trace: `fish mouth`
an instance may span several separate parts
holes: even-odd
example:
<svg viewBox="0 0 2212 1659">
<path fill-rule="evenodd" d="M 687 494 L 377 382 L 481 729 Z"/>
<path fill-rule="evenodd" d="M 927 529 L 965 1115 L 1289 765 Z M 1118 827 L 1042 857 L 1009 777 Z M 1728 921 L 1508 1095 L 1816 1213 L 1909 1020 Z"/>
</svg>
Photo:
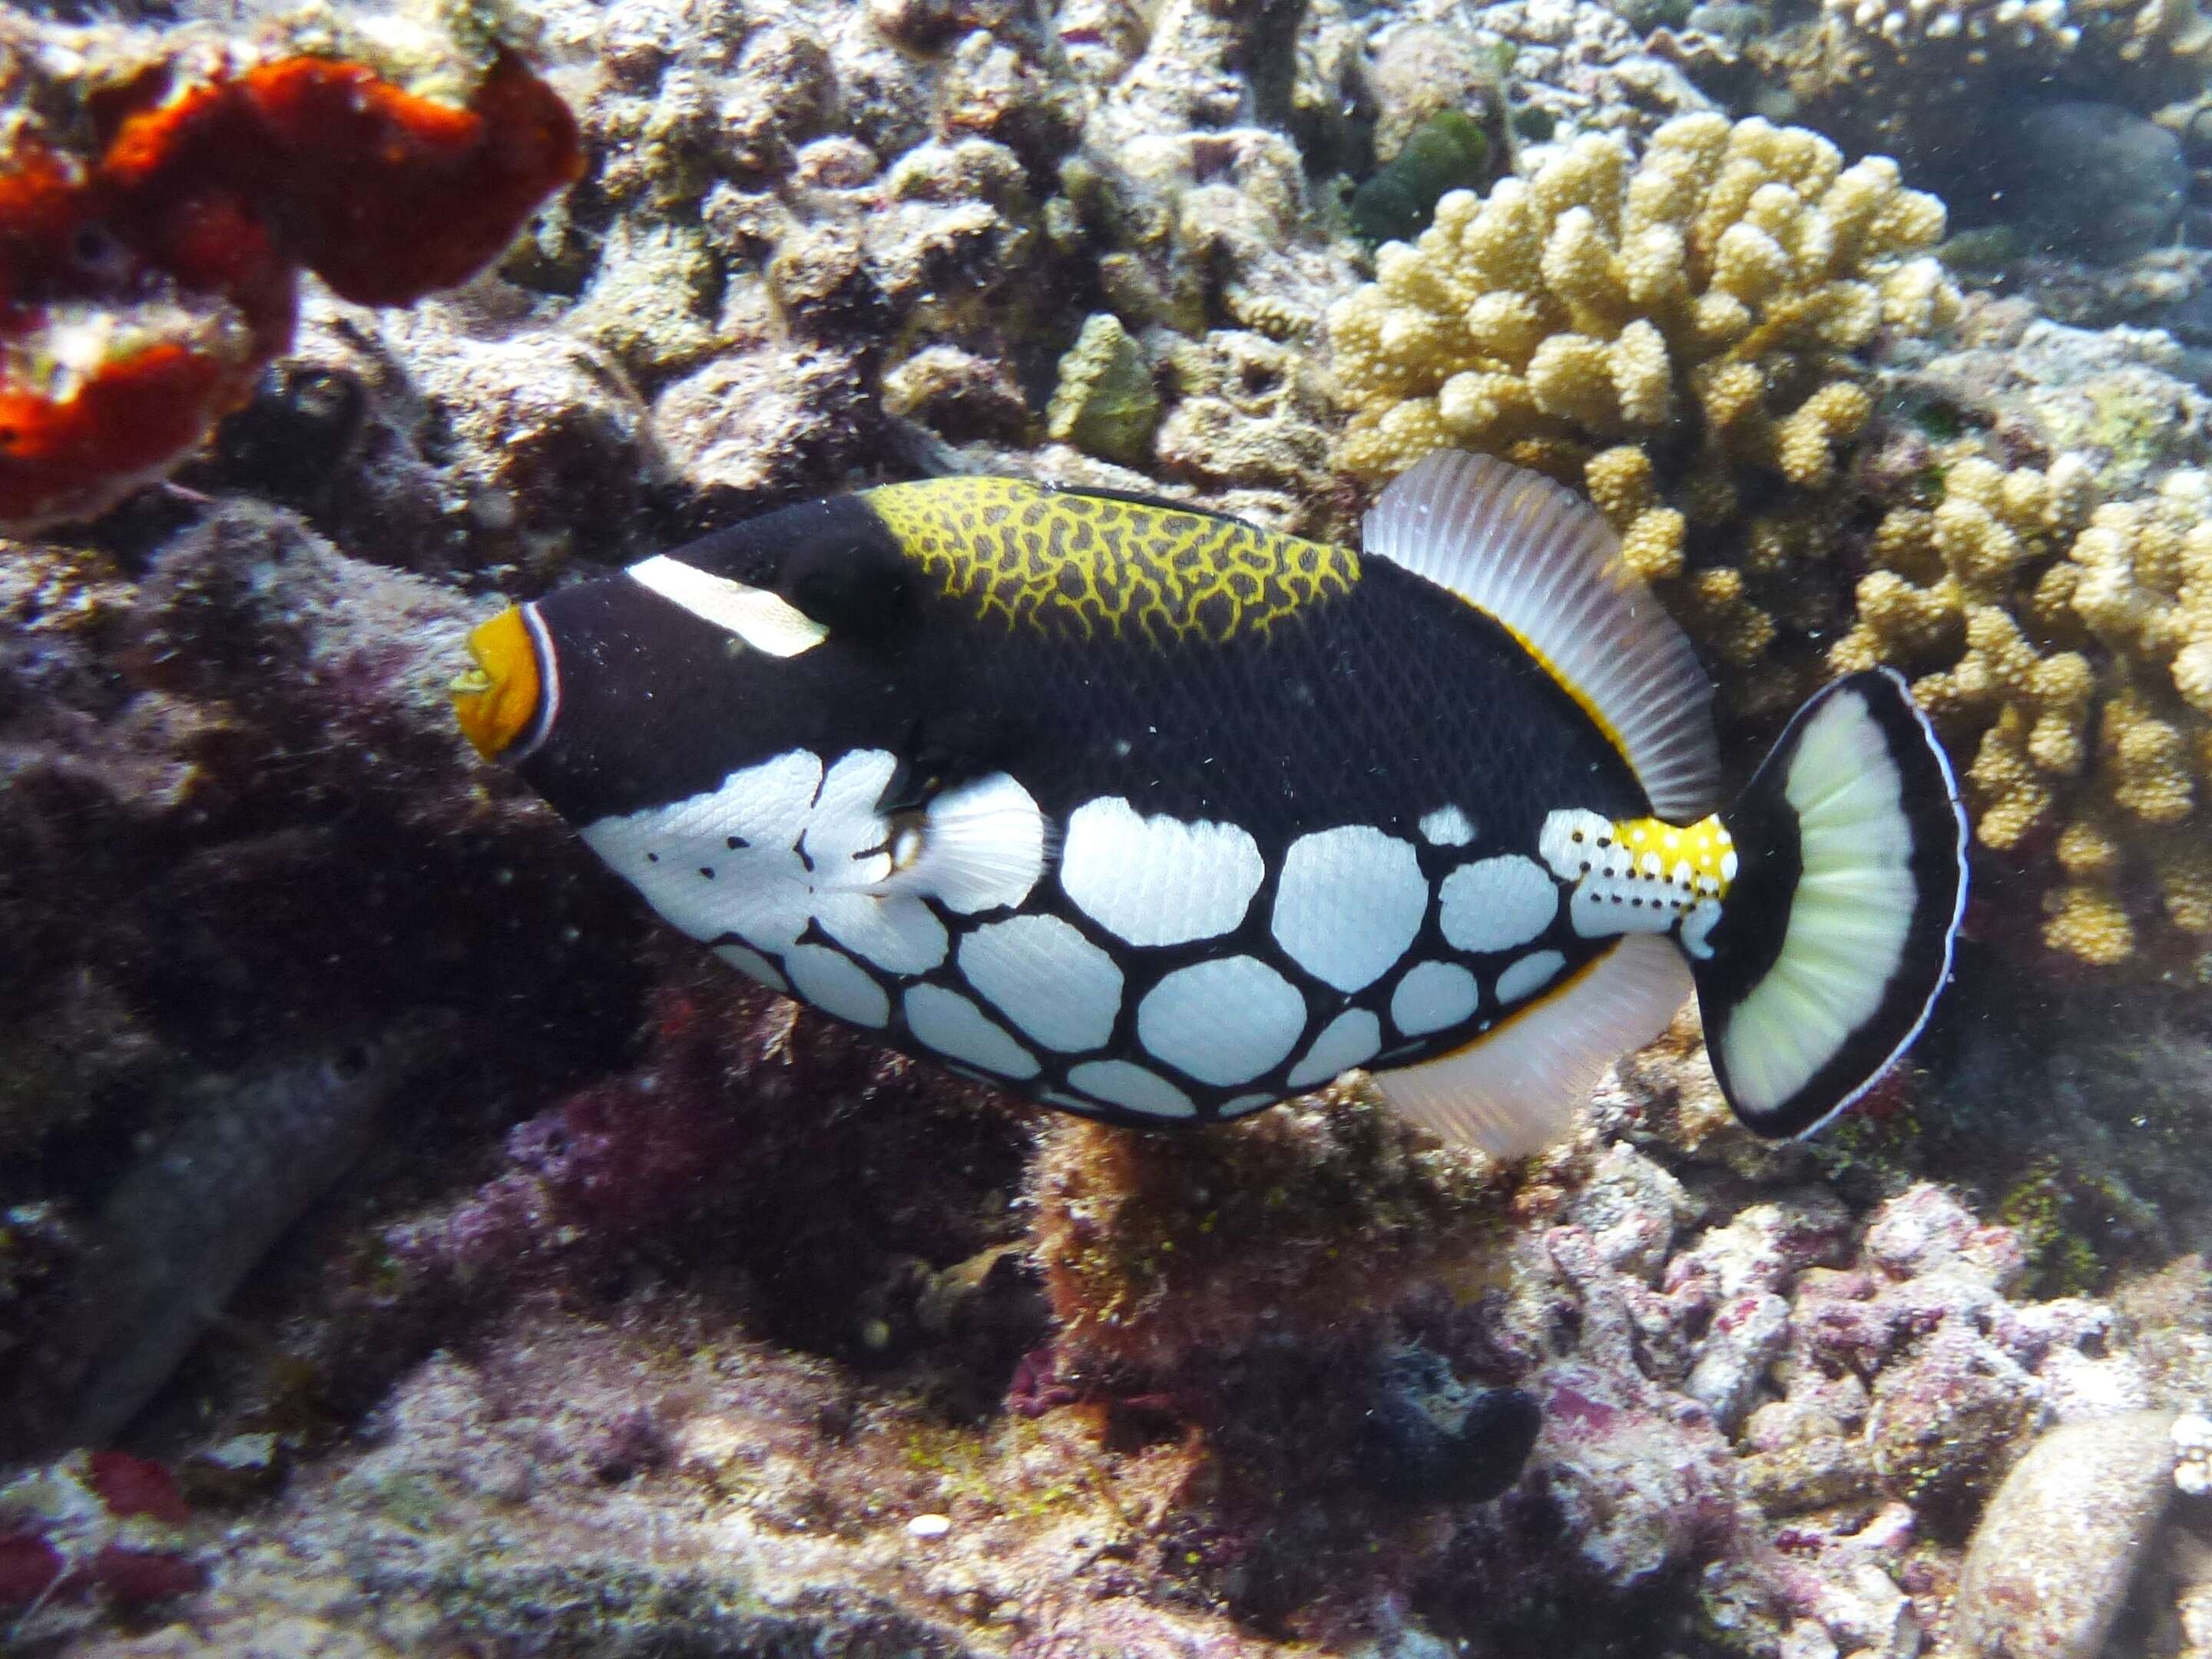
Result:
<svg viewBox="0 0 2212 1659">
<path fill-rule="evenodd" d="M 510 608 L 471 630 L 465 641 L 472 665 L 454 677 L 448 687 L 461 731 L 480 756 L 490 761 L 506 755 L 525 732 L 538 723 L 542 689 L 536 641 L 521 608 Z"/>
</svg>

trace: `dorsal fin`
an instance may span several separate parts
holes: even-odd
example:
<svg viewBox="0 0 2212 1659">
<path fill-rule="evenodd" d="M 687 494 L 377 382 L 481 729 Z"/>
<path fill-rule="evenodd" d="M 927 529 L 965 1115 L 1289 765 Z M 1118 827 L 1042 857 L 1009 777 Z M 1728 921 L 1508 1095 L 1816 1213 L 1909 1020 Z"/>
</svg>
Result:
<svg viewBox="0 0 2212 1659">
<path fill-rule="evenodd" d="M 1698 819 L 1717 806 L 1720 764 L 1710 714 L 1711 685 L 1686 636 L 1621 558 L 1614 533 L 1592 506 L 1547 478 L 1489 457 L 1441 451 L 1425 457 L 1387 488 L 1364 522 L 1364 550 L 1442 586 L 1503 623 L 1590 712 L 1618 744 L 1659 816 L 1680 823 Z"/>
<path fill-rule="evenodd" d="M 1267 534 L 1263 528 L 1237 514 L 1153 493 L 1092 485 L 1075 486 L 1049 485 L 1053 494 L 1085 496 L 1165 511 L 1170 511 L 1224 522 Z"/>
</svg>

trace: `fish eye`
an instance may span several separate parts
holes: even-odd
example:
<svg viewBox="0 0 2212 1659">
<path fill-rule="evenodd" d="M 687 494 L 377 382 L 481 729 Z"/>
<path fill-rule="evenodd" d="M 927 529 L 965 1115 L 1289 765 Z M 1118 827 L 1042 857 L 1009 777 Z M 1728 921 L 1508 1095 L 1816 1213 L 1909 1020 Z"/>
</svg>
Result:
<svg viewBox="0 0 2212 1659">
<path fill-rule="evenodd" d="M 100 225 L 88 222 L 78 227 L 70 239 L 70 258 L 85 274 L 104 280 L 119 280 L 130 274 L 132 260 L 130 249 L 119 238 Z"/>
</svg>

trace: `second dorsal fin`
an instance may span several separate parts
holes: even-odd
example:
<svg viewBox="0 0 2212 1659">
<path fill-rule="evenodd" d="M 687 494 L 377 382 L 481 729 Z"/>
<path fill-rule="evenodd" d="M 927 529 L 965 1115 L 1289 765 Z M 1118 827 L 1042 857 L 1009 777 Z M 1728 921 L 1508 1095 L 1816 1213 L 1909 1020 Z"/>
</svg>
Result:
<svg viewBox="0 0 2212 1659">
<path fill-rule="evenodd" d="M 1364 550 L 1443 586 L 1506 627 L 1607 730 L 1638 778 L 1657 815 L 1680 823 L 1702 817 L 1717 804 L 1719 759 L 1710 715 L 1711 686 L 1680 628 L 1621 559 L 1615 535 L 1594 507 L 1547 478 L 1490 457 L 1441 451 L 1425 457 L 1387 488 L 1364 522 Z"/>
</svg>

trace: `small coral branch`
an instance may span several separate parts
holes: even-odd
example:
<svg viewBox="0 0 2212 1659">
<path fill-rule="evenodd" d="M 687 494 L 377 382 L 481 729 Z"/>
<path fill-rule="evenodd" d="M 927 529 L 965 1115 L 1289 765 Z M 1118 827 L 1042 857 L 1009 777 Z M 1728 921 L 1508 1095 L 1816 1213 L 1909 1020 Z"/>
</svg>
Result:
<svg viewBox="0 0 2212 1659">
<path fill-rule="evenodd" d="M 580 175 L 584 161 L 574 117 L 551 88 L 517 58 L 500 52 L 459 106 L 412 94 L 361 63 L 297 54 L 216 70 L 179 86 L 173 66 L 150 70 L 101 100 L 102 143 L 91 158 L 68 156 L 33 139 L 21 143 L 0 173 L 0 528 L 14 532 L 94 514 L 182 459 L 220 416 L 244 403 L 261 368 L 290 345 L 302 269 L 356 303 L 400 306 L 466 279 L 499 254 L 539 204 Z"/>
<path fill-rule="evenodd" d="M 2159 910 L 2183 937 L 2212 935 L 2212 860 L 2197 812 L 2201 782 L 2212 769 L 2212 476 L 2191 469 L 2169 474 L 2149 498 L 2103 501 L 2088 464 L 2068 453 L 2041 471 L 1968 457 L 1943 469 L 1942 499 L 1931 508 L 1895 507 L 1880 523 L 1871 550 L 1875 568 L 1858 582 L 1856 623 L 1829 653 L 1839 672 L 1884 661 L 1916 674 L 1914 691 L 1963 756 L 1978 841 L 1996 852 L 2057 868 L 2045 904 L 2044 940 L 2054 950 L 2104 966 L 2136 954 L 2138 925 Z"/>
</svg>

